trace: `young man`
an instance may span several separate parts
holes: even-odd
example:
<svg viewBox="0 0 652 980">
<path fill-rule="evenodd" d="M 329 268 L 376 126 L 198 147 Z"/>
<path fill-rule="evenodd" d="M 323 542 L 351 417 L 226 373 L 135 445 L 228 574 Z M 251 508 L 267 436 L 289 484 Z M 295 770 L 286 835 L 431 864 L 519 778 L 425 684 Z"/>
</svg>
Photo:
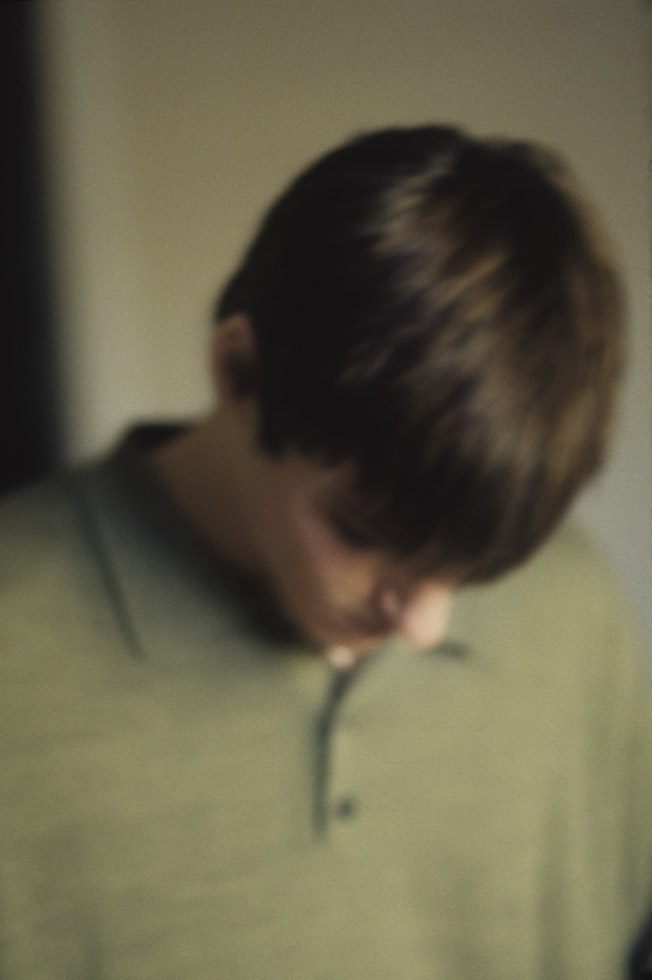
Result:
<svg viewBox="0 0 652 980">
<path fill-rule="evenodd" d="M 374 133 L 337 149 L 304 173 L 274 205 L 220 300 L 213 362 L 220 403 L 208 418 L 191 427 L 138 430 L 105 462 L 6 502 L 2 519 L 4 541 L 2 829 L 0 836 L 0 975 L 16 980 L 79 978 L 197 980 L 294 978 L 611 980 L 644 962 L 640 936 L 652 887 L 650 683 L 610 579 L 578 532 L 558 526 L 570 501 L 602 460 L 621 360 L 619 289 L 599 237 L 560 162 L 530 145 L 471 139 L 453 128 L 425 127 Z"/>
</svg>

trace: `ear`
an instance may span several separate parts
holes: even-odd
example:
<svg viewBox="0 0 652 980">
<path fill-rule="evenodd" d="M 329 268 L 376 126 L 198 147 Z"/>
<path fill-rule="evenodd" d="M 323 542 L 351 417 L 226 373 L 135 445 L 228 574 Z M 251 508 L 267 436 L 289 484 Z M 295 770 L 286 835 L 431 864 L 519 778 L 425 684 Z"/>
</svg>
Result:
<svg viewBox="0 0 652 980">
<path fill-rule="evenodd" d="M 218 325 L 214 342 L 212 360 L 213 376 L 221 401 L 239 400 L 254 395 L 256 386 L 256 343 L 253 328 L 249 317 L 243 313 L 237 313 L 228 317 Z"/>
</svg>

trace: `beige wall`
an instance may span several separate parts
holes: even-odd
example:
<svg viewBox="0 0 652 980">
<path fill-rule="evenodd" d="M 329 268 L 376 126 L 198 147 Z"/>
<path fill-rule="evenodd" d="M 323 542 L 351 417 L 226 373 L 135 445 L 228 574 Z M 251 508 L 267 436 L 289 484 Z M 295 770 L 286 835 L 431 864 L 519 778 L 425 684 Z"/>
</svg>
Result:
<svg viewBox="0 0 652 980">
<path fill-rule="evenodd" d="M 129 419 L 193 413 L 211 397 L 206 364 L 209 310 L 218 284 L 231 268 L 265 202 L 300 165 L 332 143 L 359 130 L 389 124 L 447 119 L 482 133 L 502 133 L 547 141 L 567 155 L 610 225 L 624 271 L 629 296 L 632 334 L 630 373 L 611 467 L 580 503 L 580 513 L 605 545 L 652 632 L 652 495 L 647 172 L 649 147 L 644 63 L 645 7 L 634 0 L 447 0 L 222 0 L 47 1 L 41 4 L 41 44 L 51 178 L 52 224 L 57 244 L 60 373 L 68 458 L 76 460 L 104 446 Z"/>
</svg>

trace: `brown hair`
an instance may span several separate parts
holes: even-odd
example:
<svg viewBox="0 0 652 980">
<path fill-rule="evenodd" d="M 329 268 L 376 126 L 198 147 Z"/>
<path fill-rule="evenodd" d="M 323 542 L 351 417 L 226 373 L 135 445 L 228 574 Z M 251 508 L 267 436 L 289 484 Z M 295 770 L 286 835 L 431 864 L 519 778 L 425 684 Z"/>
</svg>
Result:
<svg viewBox="0 0 652 980">
<path fill-rule="evenodd" d="M 218 320 L 238 311 L 250 315 L 259 351 L 250 381 L 260 406 L 262 449 L 274 455 L 291 448 L 329 463 L 351 462 L 356 473 L 354 526 L 375 546 L 419 558 L 430 572 L 465 581 L 490 578 L 522 560 L 543 540 L 603 458 L 621 355 L 621 308 L 618 284 L 602 240 L 565 167 L 554 155 L 530 144 L 472 138 L 453 128 L 430 126 L 367 134 L 331 152 L 302 174 L 272 208 L 218 304 Z"/>
</svg>

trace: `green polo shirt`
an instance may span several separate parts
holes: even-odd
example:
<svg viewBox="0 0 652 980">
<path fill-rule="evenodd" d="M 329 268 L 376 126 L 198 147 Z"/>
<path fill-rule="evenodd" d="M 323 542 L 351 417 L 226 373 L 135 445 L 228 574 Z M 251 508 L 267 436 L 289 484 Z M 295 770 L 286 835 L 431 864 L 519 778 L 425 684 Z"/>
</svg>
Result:
<svg viewBox="0 0 652 980">
<path fill-rule="evenodd" d="M 4 980 L 226 980 L 610 980 L 623 976 L 628 950 L 644 919 L 652 888 L 652 733 L 649 680 L 608 575 L 577 531 L 563 529 L 526 565 L 491 587 L 465 590 L 458 598 L 448 640 L 431 651 L 413 654 L 390 642 L 350 674 L 341 674 L 282 627 L 246 586 L 202 550 L 154 485 L 132 440 L 101 464 L 7 499 L 0 510 L 2 557 L 0 572 L 0 977 Z"/>
</svg>

